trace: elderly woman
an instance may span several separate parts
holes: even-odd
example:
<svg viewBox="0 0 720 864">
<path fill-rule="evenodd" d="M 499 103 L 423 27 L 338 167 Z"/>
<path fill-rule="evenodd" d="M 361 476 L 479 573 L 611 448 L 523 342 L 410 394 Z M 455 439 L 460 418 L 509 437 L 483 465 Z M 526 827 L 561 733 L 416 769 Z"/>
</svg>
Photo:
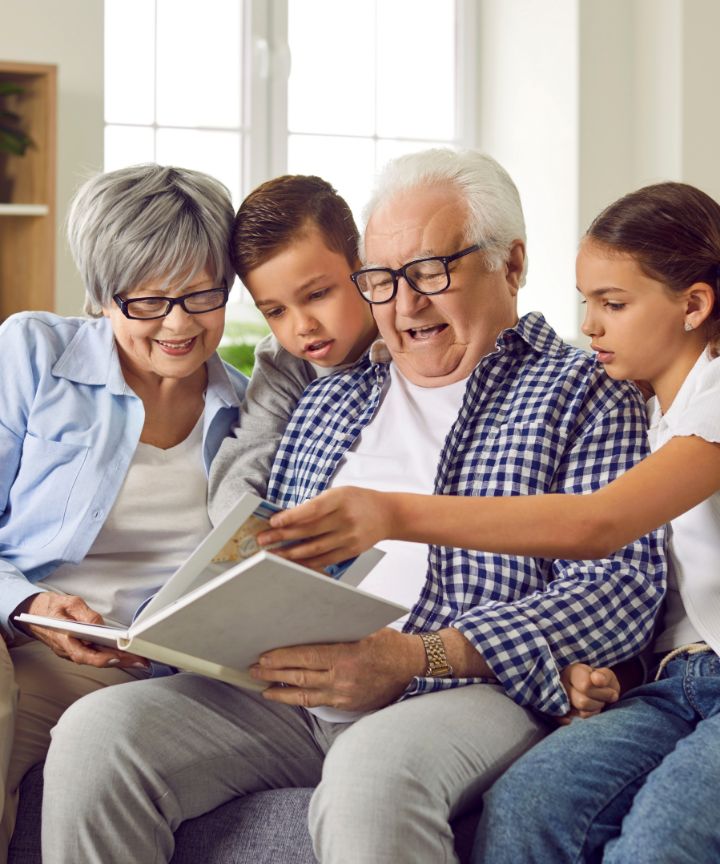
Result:
<svg viewBox="0 0 720 864">
<path fill-rule="evenodd" d="M 63 318 L 43 311 L 13 315 L 0 328 L 0 628 L 0 784 L 6 783 L 0 861 L 4 859 L 15 816 L 17 789 L 26 770 L 44 757 L 52 727 L 69 704 L 93 690 L 151 674 L 145 661 L 132 655 L 91 645 L 41 627 L 19 628 L 13 616 L 21 611 L 93 622 L 104 620 L 128 625 L 137 607 L 157 590 L 211 528 L 206 509 L 207 467 L 235 420 L 246 380 L 217 356 L 233 271 L 226 252 L 234 213 L 227 189 L 211 177 L 190 170 L 144 165 L 100 175 L 82 186 L 71 207 L 68 232 L 73 255 L 84 280 L 88 318 Z"/>
</svg>

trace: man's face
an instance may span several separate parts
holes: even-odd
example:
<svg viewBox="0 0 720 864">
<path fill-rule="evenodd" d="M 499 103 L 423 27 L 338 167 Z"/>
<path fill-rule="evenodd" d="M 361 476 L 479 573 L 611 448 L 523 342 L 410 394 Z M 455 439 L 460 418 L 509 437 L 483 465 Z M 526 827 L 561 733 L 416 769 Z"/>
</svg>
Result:
<svg viewBox="0 0 720 864">
<path fill-rule="evenodd" d="M 516 298 L 524 255 L 523 243 L 516 243 L 511 251 L 508 262 L 490 273 L 481 250 L 449 264 L 451 283 L 445 292 L 435 295 L 422 295 L 411 289 L 404 278 L 400 278 L 396 298 L 387 304 L 373 306 L 376 323 L 400 372 L 414 384 L 429 387 L 443 386 L 467 378 L 480 360 L 493 349 L 498 333 L 517 322 Z M 448 186 L 416 187 L 397 195 L 376 210 L 368 223 L 365 235 L 366 266 L 397 268 L 417 258 L 451 255 L 468 245 L 464 232 L 468 217 L 467 208 L 458 192 Z"/>
</svg>

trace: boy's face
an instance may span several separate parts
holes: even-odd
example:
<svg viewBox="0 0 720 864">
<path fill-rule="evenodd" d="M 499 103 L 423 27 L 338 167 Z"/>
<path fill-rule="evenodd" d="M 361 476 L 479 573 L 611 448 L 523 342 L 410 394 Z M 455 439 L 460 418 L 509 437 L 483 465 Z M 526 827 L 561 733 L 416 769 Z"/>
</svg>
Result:
<svg viewBox="0 0 720 864">
<path fill-rule="evenodd" d="M 248 273 L 244 282 L 280 344 L 293 355 L 323 367 L 331 367 L 355 361 L 368 346 L 376 331 L 369 305 L 362 299 L 349 278 L 351 269 L 343 254 L 328 250 L 318 230 L 311 229 L 267 261 Z"/>
</svg>

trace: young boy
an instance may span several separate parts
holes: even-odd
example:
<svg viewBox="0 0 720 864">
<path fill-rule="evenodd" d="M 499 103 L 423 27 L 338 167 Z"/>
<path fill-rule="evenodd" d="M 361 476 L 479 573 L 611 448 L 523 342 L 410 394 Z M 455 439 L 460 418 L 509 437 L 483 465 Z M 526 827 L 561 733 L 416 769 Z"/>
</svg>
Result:
<svg viewBox="0 0 720 864">
<path fill-rule="evenodd" d="M 348 205 L 327 182 L 316 176 L 288 175 L 265 182 L 249 195 L 238 210 L 232 232 L 230 253 L 235 269 L 273 332 L 257 344 L 254 369 L 234 435 L 224 441 L 212 465 L 209 483 L 209 513 L 215 524 L 246 490 L 264 497 L 274 456 L 287 423 L 305 387 L 316 378 L 357 362 L 375 337 L 376 327 L 369 307 L 350 280 L 350 273 L 360 268 L 358 250 L 359 234 Z"/>
</svg>

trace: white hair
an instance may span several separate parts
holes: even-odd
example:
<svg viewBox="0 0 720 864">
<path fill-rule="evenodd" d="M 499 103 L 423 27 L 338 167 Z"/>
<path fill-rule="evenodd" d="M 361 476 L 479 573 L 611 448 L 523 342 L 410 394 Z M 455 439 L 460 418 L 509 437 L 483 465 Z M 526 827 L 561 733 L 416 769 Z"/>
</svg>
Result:
<svg viewBox="0 0 720 864">
<path fill-rule="evenodd" d="M 362 212 L 366 226 L 375 210 L 398 194 L 422 186 L 448 186 L 457 190 L 467 206 L 468 214 L 465 240 L 469 243 L 477 243 L 484 252 L 488 266 L 493 270 L 505 263 L 514 241 L 526 241 L 525 224 L 519 194 L 513 181 L 503 167 L 489 156 L 474 150 L 456 150 L 436 148 L 401 156 L 387 163 L 377 178 L 374 191 Z M 527 254 L 520 283 L 524 285 L 527 269 Z M 361 258 L 365 260 L 364 243 L 361 249 Z"/>
<path fill-rule="evenodd" d="M 234 216 L 230 193 L 221 182 L 201 172 L 152 164 L 143 164 L 98 175 L 83 183 L 71 203 L 67 223 L 69 245 L 86 290 L 85 313 L 96 317 L 110 304 L 112 297 L 156 279 L 162 280 L 165 290 L 173 283 L 186 284 L 199 272 L 207 267 L 216 280 L 224 279 L 230 287 L 235 276 L 228 254 L 229 238 Z"/>
</svg>

